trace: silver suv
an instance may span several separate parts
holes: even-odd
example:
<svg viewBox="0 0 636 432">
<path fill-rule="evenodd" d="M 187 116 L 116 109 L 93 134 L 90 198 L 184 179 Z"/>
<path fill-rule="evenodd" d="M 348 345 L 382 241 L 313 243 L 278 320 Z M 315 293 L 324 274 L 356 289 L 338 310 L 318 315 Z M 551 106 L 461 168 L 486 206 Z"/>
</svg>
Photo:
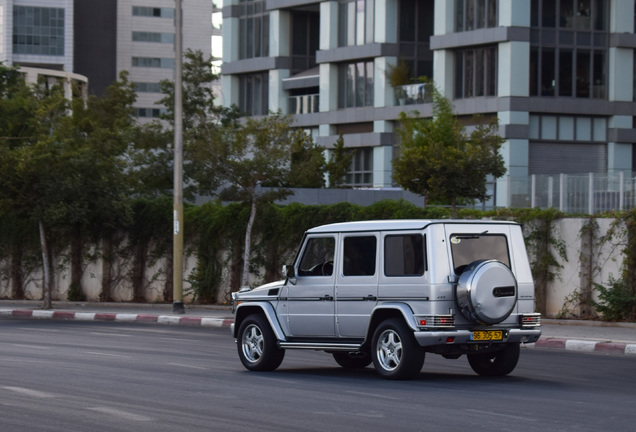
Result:
<svg viewBox="0 0 636 432">
<path fill-rule="evenodd" d="M 535 343 L 540 336 L 540 315 L 534 312 L 534 286 L 520 225 L 511 222 L 448 220 L 389 220 L 339 223 L 322 226 L 307 230 L 293 265 L 283 266 L 284 280 L 233 293 L 234 324 L 231 331 L 237 343 L 239 359 L 247 369 L 255 371 L 274 370 L 280 365 L 287 349 L 321 350 L 332 354 L 338 364 L 346 368 L 363 368 L 372 363 L 379 374 L 386 379 L 407 379 L 419 374 L 427 351 L 455 360 L 465 354 L 473 370 L 480 375 L 499 376 L 511 373 L 518 362 L 521 343 Z"/>
</svg>

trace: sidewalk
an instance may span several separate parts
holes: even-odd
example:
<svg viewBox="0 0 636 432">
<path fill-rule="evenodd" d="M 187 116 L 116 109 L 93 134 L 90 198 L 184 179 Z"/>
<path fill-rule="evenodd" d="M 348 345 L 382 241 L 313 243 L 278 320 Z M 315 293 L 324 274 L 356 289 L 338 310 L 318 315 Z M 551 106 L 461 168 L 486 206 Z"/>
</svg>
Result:
<svg viewBox="0 0 636 432">
<path fill-rule="evenodd" d="M 42 310 L 42 301 L 24 301 L 0 300 L 0 319 L 57 319 L 81 321 L 107 321 L 129 323 L 143 323 L 207 327 L 214 328 L 227 328 L 234 322 L 230 306 L 185 305 L 185 314 L 173 314 L 171 304 L 74 302 L 58 301 L 53 302 L 53 310 Z M 636 359 L 636 323 L 611 323 L 596 321 L 542 319 L 542 335 L 537 343 L 527 345 L 532 348 L 547 349 L 557 349 L 582 352 L 594 352 L 613 355 L 629 355 Z"/>
</svg>

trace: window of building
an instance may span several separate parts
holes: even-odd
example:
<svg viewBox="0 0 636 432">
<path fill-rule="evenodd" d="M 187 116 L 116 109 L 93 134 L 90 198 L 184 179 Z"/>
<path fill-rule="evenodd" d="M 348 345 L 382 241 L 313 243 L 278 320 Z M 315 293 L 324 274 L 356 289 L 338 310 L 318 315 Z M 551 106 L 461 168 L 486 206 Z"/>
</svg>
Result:
<svg viewBox="0 0 636 432">
<path fill-rule="evenodd" d="M 265 12 L 265 1 L 261 0 L 240 0 L 239 7 L 239 58 L 244 59 L 269 56 L 269 14 Z"/>
<path fill-rule="evenodd" d="M 132 57 L 132 66 L 135 67 L 159 68 L 168 69 L 173 69 L 175 63 L 174 58 L 162 58 L 140 57 Z"/>
<path fill-rule="evenodd" d="M 374 4 L 375 0 L 340 0 L 339 8 L 338 27 L 339 46 L 348 46 L 361 45 L 374 42 Z"/>
<path fill-rule="evenodd" d="M 175 15 L 175 11 L 174 8 L 156 7 L 132 6 L 132 12 L 133 16 L 153 17 L 162 18 L 168 18 L 173 19 Z"/>
<path fill-rule="evenodd" d="M 476 29 L 498 27 L 498 0 L 455 0 L 455 16 L 456 20 L 455 24 L 456 32 L 470 31 Z"/>
<path fill-rule="evenodd" d="M 13 52 L 16 54 L 26 54 L 60 56 L 64 56 L 64 50 L 65 10 L 62 8 L 53 8 L 22 6 L 13 6 Z"/>
<path fill-rule="evenodd" d="M 420 234 L 405 234 L 401 235 L 393 235 L 385 237 L 384 264 L 384 271 L 386 276 L 420 276 L 424 274 L 425 266 L 425 258 L 424 237 Z"/>
<path fill-rule="evenodd" d="M 268 88 L 269 78 L 268 73 L 260 73 L 258 74 L 248 74 L 240 75 L 239 80 L 239 109 L 247 116 L 268 115 Z"/>
<path fill-rule="evenodd" d="M 423 2 L 415 2 L 411 0 L 400 0 L 399 7 L 399 53 L 400 60 L 405 62 L 412 74 L 413 78 L 424 77 L 432 78 L 433 74 L 433 53 L 430 48 L 430 38 L 433 34 L 434 30 L 434 2 L 429 1 Z"/>
<path fill-rule="evenodd" d="M 496 96 L 497 92 L 497 46 L 485 46 L 455 51 L 455 98 L 459 99 L 490 96 Z"/>
<path fill-rule="evenodd" d="M 132 40 L 136 42 L 150 42 L 157 43 L 174 44 L 175 37 L 174 33 L 145 32 L 132 31 Z"/>
<path fill-rule="evenodd" d="M 161 93 L 161 88 L 160 83 L 154 82 L 135 82 L 134 85 L 135 85 L 135 89 L 137 92 L 144 93 Z"/>
<path fill-rule="evenodd" d="M 373 182 L 373 148 L 355 148 L 349 171 L 346 177 L 346 184 L 349 186 L 372 186 Z"/>
<path fill-rule="evenodd" d="M 558 2 L 543 0 L 532 0 L 531 7 L 530 96 L 553 96 L 602 99 L 607 98 L 608 28 L 607 0 L 587 0 L 583 1 L 565 0 Z"/>
<path fill-rule="evenodd" d="M 349 108 L 356 107 L 373 106 L 374 100 L 373 85 L 374 87 L 374 67 L 373 62 L 359 62 L 355 63 L 343 64 L 339 66 L 339 77 L 338 81 L 339 87 L 338 102 L 339 108 Z"/>
<path fill-rule="evenodd" d="M 139 118 L 160 118 L 162 114 L 166 114 L 167 110 L 164 108 L 135 108 L 135 116 Z"/>
<path fill-rule="evenodd" d="M 290 43 L 291 45 L 292 63 L 291 74 L 293 75 L 312 68 L 316 66 L 316 52 L 319 48 L 320 26 L 320 17 L 318 12 L 293 11 L 291 19 L 291 29 L 292 35 Z"/>
<path fill-rule="evenodd" d="M 376 266 L 376 251 L 377 240 L 375 236 L 353 236 L 349 237 L 345 237 L 343 245 L 343 276 L 371 276 L 375 274 Z"/>
</svg>

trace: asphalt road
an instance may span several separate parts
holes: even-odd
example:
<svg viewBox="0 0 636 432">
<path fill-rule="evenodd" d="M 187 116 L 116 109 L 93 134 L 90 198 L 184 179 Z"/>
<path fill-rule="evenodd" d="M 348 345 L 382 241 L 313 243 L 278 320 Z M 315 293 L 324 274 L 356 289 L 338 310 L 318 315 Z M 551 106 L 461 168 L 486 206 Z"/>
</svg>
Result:
<svg viewBox="0 0 636 432">
<path fill-rule="evenodd" d="M 523 351 L 519 365 L 512 375 L 502 378 L 483 378 L 474 374 L 464 359 L 446 360 L 439 356 L 428 355 L 421 375 L 411 382 L 382 381 L 371 367 L 358 371 L 348 371 L 338 367 L 326 353 L 290 351 L 279 370 L 269 373 L 248 372 L 240 365 L 229 329 L 215 329 L 105 323 L 26 320 L 0 320 L 0 432 L 25 431 L 253 431 L 461 431 L 631 431 L 636 423 L 636 364 L 632 358 L 533 349 Z"/>
</svg>

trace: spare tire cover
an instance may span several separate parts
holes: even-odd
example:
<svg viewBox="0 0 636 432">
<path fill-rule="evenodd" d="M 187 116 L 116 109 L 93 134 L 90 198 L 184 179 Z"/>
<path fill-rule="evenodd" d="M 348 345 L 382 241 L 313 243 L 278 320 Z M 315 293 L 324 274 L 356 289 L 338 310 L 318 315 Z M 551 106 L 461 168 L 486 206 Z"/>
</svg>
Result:
<svg viewBox="0 0 636 432">
<path fill-rule="evenodd" d="M 517 284 L 516 280 L 509 267 L 497 260 L 480 260 L 472 263 L 465 268 L 458 281 L 456 288 L 456 297 L 459 308 L 463 316 L 470 320 L 478 323 L 495 324 L 503 321 L 512 313 L 517 301 Z"/>
</svg>

